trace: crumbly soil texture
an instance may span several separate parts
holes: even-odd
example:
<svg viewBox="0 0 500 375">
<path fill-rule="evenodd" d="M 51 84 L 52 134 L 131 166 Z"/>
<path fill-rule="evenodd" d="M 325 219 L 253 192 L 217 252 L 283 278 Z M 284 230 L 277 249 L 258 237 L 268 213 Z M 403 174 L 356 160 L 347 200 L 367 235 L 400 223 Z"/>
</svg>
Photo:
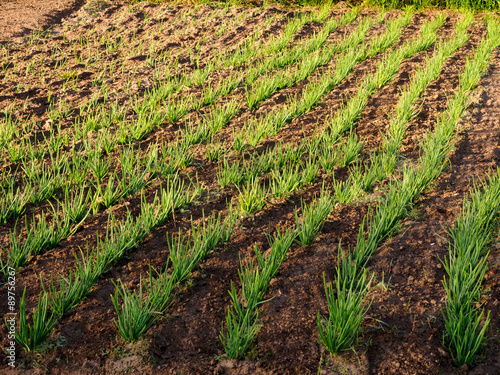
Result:
<svg viewBox="0 0 500 375">
<path fill-rule="evenodd" d="M 475 365 L 456 367 L 443 341 L 445 297 L 443 260 L 448 253 L 448 233 L 472 187 L 500 164 L 500 50 L 496 52 L 461 122 L 461 132 L 447 168 L 418 201 L 397 232 L 379 246 L 367 265 L 374 278 L 367 302 L 371 302 L 353 349 L 332 357 L 320 343 L 316 322 L 318 313 L 327 315 L 324 281 L 333 282 L 340 243 L 342 248 L 354 247 L 363 218 L 371 213 L 387 182 L 381 180 L 363 197 L 347 205 L 337 204 L 325 221 L 320 234 L 310 246 L 293 243 L 276 277 L 270 282 L 259 317 L 261 328 L 244 359 L 227 359 L 219 336 L 225 329 L 232 285 L 241 290 L 239 275 L 240 260 L 254 257 L 255 243 L 265 252 L 269 247 L 267 233 L 295 227 L 295 211 L 325 190 L 333 191 L 334 181 L 347 181 L 350 169 L 341 166 L 327 172 L 322 167 L 313 183 L 292 192 L 286 199 L 271 199 L 256 213 L 241 217 L 228 242 L 212 251 L 175 290 L 172 303 L 140 341 L 129 345 L 119 336 L 115 321 L 117 317 L 111 297 L 119 280 L 134 291 L 150 269 L 162 271 L 169 259 L 169 238 L 214 214 L 228 215 L 228 204 L 237 205 L 240 192 L 233 184 L 223 188 L 217 182 L 222 162 L 209 159 L 210 139 L 192 146 L 193 160 L 177 172 L 182 180 L 203 185 L 203 194 L 151 233 L 102 275 L 86 297 L 60 319 L 41 350 L 30 355 L 17 345 L 15 369 L 10 366 L 6 350 L 0 351 L 0 374 L 104 374 L 127 373 L 164 374 L 500 374 L 500 271 L 500 244 L 492 243 L 480 302 L 492 318 Z M 55 155 L 67 155 L 72 164 L 87 157 L 88 144 L 118 133 L 118 121 L 134 123 L 141 119 L 133 107 L 168 77 L 182 77 L 215 64 L 216 68 L 195 85 L 174 88 L 169 98 L 157 105 L 199 97 L 209 88 L 265 61 L 271 54 L 258 54 L 239 65 L 225 66 L 218 59 L 240 49 L 259 31 L 258 41 L 264 43 L 280 36 L 293 17 L 320 10 L 156 4 L 98 0 L 38 1 L 4 0 L 0 8 L 0 127 L 14 120 L 20 131 L 0 149 L 0 176 L 3 186 L 14 179 L 21 192 L 27 185 L 29 162 L 33 157 L 51 167 Z M 248 108 L 245 80 L 229 93 L 173 122 L 167 119 L 148 132 L 126 142 L 141 157 L 155 144 L 172 144 L 209 115 L 215 106 L 235 99 L 241 103 L 239 110 L 216 136 L 229 161 L 255 158 L 277 144 L 296 145 L 310 137 L 357 91 L 364 76 L 373 73 L 387 51 L 362 61 L 308 112 L 292 120 L 277 133 L 238 153 L 230 146 L 251 118 L 259 117 L 302 94 L 305 85 L 335 67 L 335 58 L 315 70 L 309 77 L 287 88 L 279 88 L 255 108 Z M 16 305 L 25 289 L 29 324 L 44 283 L 66 275 L 77 266 L 77 258 L 104 238 L 110 211 L 118 221 L 141 214 L 141 201 L 151 202 L 162 178 L 109 207 L 97 206 L 72 235 L 62 239 L 57 246 L 30 257 L 16 276 Z M 439 77 L 428 86 L 418 102 L 418 114 L 411 121 L 401 149 L 400 163 L 418 160 L 421 140 L 432 127 L 458 84 L 458 74 L 487 32 L 480 14 L 469 29 L 470 39 L 447 60 Z M 413 74 L 437 48 L 437 43 L 405 60 L 392 80 L 370 97 L 355 130 L 364 143 L 361 159 L 376 151 L 388 124 L 388 115 Z M 0 247 L 9 249 L 11 232 L 24 241 L 33 223 L 45 215 L 50 222 L 52 210 L 65 195 L 61 185 L 43 201 L 27 203 L 23 213 L 0 224 Z M 379 10 L 363 9 L 355 20 L 332 31 L 322 48 L 336 44 L 351 33 L 364 18 L 378 18 Z M 117 108 L 124 108 L 121 118 L 109 119 L 104 132 L 98 125 L 81 140 L 75 136 L 93 110 L 101 122 L 100 111 L 117 114 Z M 390 51 L 417 35 L 423 23 L 436 17 L 436 11 L 416 13 Z M 309 21 L 296 30 L 285 48 L 293 48 L 320 32 L 325 21 Z M 438 32 L 438 41 L 450 37 L 460 14 L 446 11 L 447 20 Z M 119 143 L 101 156 L 119 174 L 120 149 L 127 147 Z M 11 153 L 28 142 L 46 153 L 16 156 Z M 0 316 L 8 316 L 6 284 L 0 286 Z M 375 22 L 366 33 L 368 42 L 386 30 L 382 23 Z M 331 9 L 326 19 L 341 17 L 350 10 L 341 5 Z M 92 173 L 88 172 L 83 183 L 92 192 L 99 188 Z M 0 347 L 9 347 L 6 326 L 0 327 Z M 382 15 L 388 20 L 403 15 L 396 11 Z M 278 75 L 283 66 L 261 74 Z M 51 138 L 63 140 L 51 145 Z"/>
</svg>

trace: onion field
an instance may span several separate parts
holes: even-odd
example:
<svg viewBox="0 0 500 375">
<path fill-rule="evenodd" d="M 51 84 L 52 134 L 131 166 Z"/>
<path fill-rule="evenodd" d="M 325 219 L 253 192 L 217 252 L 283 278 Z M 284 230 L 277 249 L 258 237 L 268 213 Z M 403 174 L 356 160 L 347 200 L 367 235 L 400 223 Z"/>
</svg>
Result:
<svg viewBox="0 0 500 375">
<path fill-rule="evenodd" d="M 341 5 L 294 9 L 211 5 L 155 5 L 147 3 L 91 2 L 48 30 L 34 32 L 20 41 L 0 43 L 0 308 L 4 322 L 1 332 L 0 372 L 7 374 L 402 374 L 495 374 L 500 372 L 500 249 L 498 217 L 500 212 L 500 22 L 496 14 L 446 10 L 389 10 Z"/>
</svg>

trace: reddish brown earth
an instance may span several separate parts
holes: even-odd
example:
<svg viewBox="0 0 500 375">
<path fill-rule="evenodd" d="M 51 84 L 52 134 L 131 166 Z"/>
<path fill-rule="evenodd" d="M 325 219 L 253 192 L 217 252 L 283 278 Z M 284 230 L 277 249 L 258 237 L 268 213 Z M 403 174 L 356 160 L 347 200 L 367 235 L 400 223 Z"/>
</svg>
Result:
<svg viewBox="0 0 500 375">
<path fill-rule="evenodd" d="M 81 7 L 85 2 L 85 0 L 2 0 L 1 4 L 0 21 L 0 43 L 16 40 L 34 30 L 42 30 L 59 23 L 65 18 Z"/>
<path fill-rule="evenodd" d="M 328 218 L 318 239 L 307 247 L 293 245 L 276 278 L 272 280 L 261 315 L 263 326 L 246 361 L 226 360 L 219 336 L 230 301 L 228 291 L 232 282 L 239 286 L 238 271 L 239 259 L 251 256 L 255 242 L 265 251 L 269 246 L 264 233 L 275 227 L 287 228 L 295 225 L 294 208 L 320 192 L 323 181 L 331 188 L 332 176 L 320 173 L 314 185 L 293 195 L 284 202 L 272 202 L 254 216 L 243 219 L 228 244 L 209 255 L 183 287 L 176 291 L 176 299 L 165 315 L 138 344 L 126 345 L 119 337 L 113 321 L 116 316 L 110 296 L 116 290 L 113 283 L 120 279 L 131 288 L 136 287 L 150 265 L 159 271 L 164 268 L 168 258 L 167 233 L 171 235 L 190 228 L 190 217 L 196 223 L 201 222 L 203 213 L 216 212 L 226 215 L 226 201 L 237 197 L 237 189 L 219 189 L 216 178 L 217 165 L 206 160 L 204 144 L 197 153 L 193 165 L 184 173 L 197 177 L 209 189 L 200 200 L 157 229 L 102 276 L 88 297 L 59 321 L 49 341 L 51 347 L 40 354 L 29 356 L 18 350 L 18 369 L 9 370 L 4 352 L 0 352 L 0 374 L 102 374 L 125 373 L 164 374 L 360 374 L 500 374 L 499 316 L 500 256 L 497 243 L 491 248 L 489 268 L 484 285 L 484 304 L 493 319 L 487 334 L 489 340 L 475 369 L 457 369 L 442 346 L 444 293 L 442 260 L 447 253 L 446 229 L 451 227 L 474 178 L 480 178 L 500 164 L 500 53 L 497 53 L 476 94 L 448 168 L 418 202 L 411 217 L 403 222 L 402 230 L 380 247 L 368 263 L 377 283 L 370 295 L 373 301 L 355 350 L 332 358 L 317 341 L 316 314 L 327 312 L 322 273 L 332 282 L 340 240 L 343 247 L 354 246 L 361 222 L 372 204 L 367 199 L 348 206 L 338 206 Z M 37 1 L 7 1 L 0 10 L 0 41 L 14 40 L 8 47 L 16 58 L 13 64 L 22 73 L 30 61 L 26 57 L 28 31 L 52 26 L 53 35 L 47 39 L 47 52 L 56 45 L 65 46 L 61 33 L 71 40 L 95 28 L 100 35 L 116 27 L 125 35 L 136 29 L 139 36 L 148 42 L 156 22 L 141 28 L 145 14 L 152 18 L 161 13 L 167 27 L 159 40 L 160 46 L 180 57 L 179 72 L 192 70 L 196 65 L 185 56 L 205 32 L 214 34 L 221 22 L 221 16 L 208 26 L 190 26 L 190 20 L 201 20 L 217 8 L 204 5 L 189 19 L 178 25 L 169 24 L 184 8 L 141 4 L 118 22 L 117 16 L 127 14 L 123 3 L 102 3 L 81 8 L 82 2 Z M 67 99 L 76 108 L 96 90 L 91 83 L 98 67 L 85 70 L 75 63 L 80 78 L 76 89 L 63 91 L 63 80 L 56 77 L 42 82 L 30 76 L 20 75 L 0 82 L 0 109 L 28 100 L 27 108 L 16 112 L 17 118 L 26 119 L 29 114 L 42 126 L 46 121 L 46 99 L 49 94 Z M 32 258 L 18 277 L 18 291 L 27 288 L 27 308 L 33 308 L 41 291 L 40 278 L 67 274 L 74 264 L 79 247 L 94 246 L 97 240 L 96 230 L 102 237 L 109 211 L 102 210 L 58 247 Z M 402 152 L 407 159 L 416 160 L 419 151 L 418 140 L 433 126 L 437 113 L 443 110 L 446 100 L 458 83 L 457 78 L 465 62 L 484 34 L 484 25 L 478 22 L 471 27 L 472 37 L 446 64 L 440 77 L 425 90 L 420 114 L 412 122 Z M 315 123 L 322 124 L 331 111 L 339 108 L 343 99 L 356 92 L 358 80 L 375 69 L 381 55 L 363 62 L 311 112 L 288 125 L 276 136 L 258 147 L 257 152 L 279 141 L 296 144 L 304 135 L 312 136 Z M 367 151 L 376 148 L 381 139 L 380 132 L 387 124 L 386 114 L 415 70 L 435 48 L 431 47 L 404 62 L 393 82 L 372 97 L 357 127 L 358 134 L 366 140 Z M 208 61 L 216 50 L 233 49 L 258 27 L 264 27 L 267 17 L 282 16 L 266 28 L 264 38 L 280 33 L 292 11 L 271 9 L 229 8 L 228 18 L 244 13 L 248 14 L 248 21 L 201 45 L 202 56 Z M 193 113 L 177 124 L 170 124 L 149 134 L 138 150 L 162 139 L 171 140 L 188 121 L 199 119 L 201 113 Z M 151 71 L 143 62 L 145 55 L 128 60 L 127 70 L 138 66 L 144 79 L 132 88 L 132 93 L 141 95 L 152 84 Z M 264 112 L 283 103 L 287 95 L 301 94 L 304 83 L 272 95 L 257 111 Z M 119 220 L 130 210 L 134 216 L 139 213 L 140 195 L 134 195 L 112 208 Z M 416 15 L 395 48 L 417 33 L 423 22 L 432 18 L 435 11 Z M 221 139 L 231 141 L 233 129 L 241 129 L 250 112 L 246 106 L 221 133 Z M 112 95 L 123 101 L 129 100 L 124 91 L 126 73 L 117 73 L 109 82 Z M 440 39 L 449 37 L 458 16 L 450 12 L 446 25 L 440 29 Z M 17 224 L 12 220 L 0 227 L 0 246 L 7 246 L 7 235 Z M 332 33 L 328 42 L 339 40 L 357 25 L 357 21 Z M 27 209 L 29 216 L 43 214 L 55 199 Z M 307 24 L 292 43 L 319 30 L 320 24 Z M 1 170 L 10 174 L 20 170 L 20 166 L 2 159 Z M 31 137 L 41 140 L 50 133 L 41 126 Z M 215 82 L 224 79 L 231 71 L 223 70 L 209 78 Z M 62 131 L 70 129 L 76 113 L 62 121 Z M 179 95 L 198 95 L 202 88 L 193 86 Z M 150 186 L 144 191 L 150 202 L 158 186 Z M 347 177 L 346 167 L 335 170 L 335 178 Z M 384 28 L 378 24 L 369 33 L 369 37 L 380 34 Z M 232 95 L 245 101 L 245 89 L 237 89 Z M 5 294 L 1 292 L 0 312 L 6 311 Z M 3 327 L 0 345 L 6 347 L 7 340 Z M 362 16 L 375 16 L 375 10 L 363 10 Z M 27 89 L 16 92 L 17 83 L 22 83 Z M 346 9 L 334 9 L 333 15 L 340 15 Z M 20 218 L 17 228 L 24 226 L 26 219 Z"/>
</svg>

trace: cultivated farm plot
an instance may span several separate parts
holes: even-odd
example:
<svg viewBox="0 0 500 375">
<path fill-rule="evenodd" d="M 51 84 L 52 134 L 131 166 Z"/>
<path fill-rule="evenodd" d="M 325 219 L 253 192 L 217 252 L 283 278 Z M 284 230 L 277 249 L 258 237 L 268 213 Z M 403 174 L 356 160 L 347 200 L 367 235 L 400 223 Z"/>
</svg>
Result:
<svg viewBox="0 0 500 375">
<path fill-rule="evenodd" d="M 500 21 L 487 14 L 398 11 L 329 7 L 296 11 L 267 8 L 102 3 L 86 6 L 59 25 L 25 38 L 23 42 L 0 44 L 0 221 L 1 315 L 16 311 L 16 368 L 12 370 L 5 350 L 1 355 L 2 372 L 197 374 L 337 374 L 408 374 L 499 373 L 499 343 L 497 217 L 500 210 L 500 138 Z M 9 348 L 8 324 L 3 327 L 2 348 Z M 15 280 L 15 296 L 8 293 Z"/>
</svg>

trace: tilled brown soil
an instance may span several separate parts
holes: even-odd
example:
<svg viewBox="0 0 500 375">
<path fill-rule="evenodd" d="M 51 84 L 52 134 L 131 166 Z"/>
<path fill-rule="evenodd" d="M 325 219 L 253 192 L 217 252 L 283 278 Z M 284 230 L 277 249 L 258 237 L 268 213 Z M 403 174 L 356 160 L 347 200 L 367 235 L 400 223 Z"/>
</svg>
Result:
<svg viewBox="0 0 500 375">
<path fill-rule="evenodd" d="M 464 129 L 447 169 L 418 203 L 411 218 L 404 221 L 400 232 L 381 246 L 371 259 L 368 267 L 375 275 L 375 285 L 370 294 L 373 301 L 354 351 L 331 357 L 317 340 L 316 315 L 327 311 L 323 277 L 332 282 L 340 241 L 343 247 L 355 246 L 360 224 L 372 205 L 368 198 L 350 206 L 338 205 L 326 221 L 318 239 L 310 246 L 293 245 L 276 278 L 272 280 L 261 313 L 262 328 L 245 361 L 227 360 L 219 337 L 227 312 L 231 282 L 239 286 L 238 272 L 240 260 L 252 255 L 255 242 L 264 252 L 269 246 L 265 234 L 271 227 L 290 228 L 295 225 L 294 208 L 320 194 L 322 183 L 331 184 L 331 176 L 322 172 L 313 185 L 294 194 L 285 201 L 272 202 L 254 216 L 243 218 L 228 243 L 207 257 L 177 294 L 165 317 L 157 323 L 139 344 L 124 344 L 113 321 L 117 317 L 110 296 L 115 290 L 114 282 L 120 279 L 133 289 L 150 267 L 161 271 L 168 260 L 167 236 L 191 229 L 191 220 L 201 222 L 205 213 L 218 212 L 227 216 L 226 202 L 237 197 L 237 189 L 219 189 L 216 178 L 217 164 L 206 161 L 203 144 L 185 175 L 196 176 L 207 188 L 201 199 L 152 232 L 142 243 L 110 268 L 99 280 L 85 300 L 58 321 L 47 350 L 38 355 L 27 355 L 18 350 L 18 369 L 9 369 L 4 351 L 0 356 L 2 373 L 95 374 L 130 373 L 161 374 L 458 374 L 470 370 L 454 366 L 448 353 L 442 348 L 444 292 L 442 259 L 447 255 L 446 230 L 451 227 L 474 178 L 481 178 L 499 163 L 500 56 L 498 52 L 462 125 Z M 220 10 L 214 6 L 202 6 L 178 24 L 173 22 L 186 7 L 142 4 L 133 7 L 120 3 L 93 2 L 76 11 L 81 2 L 65 2 L 63 7 L 49 1 L 35 3 L 43 10 L 27 16 L 29 21 L 15 19 L 31 9 L 22 2 L 7 2 L 0 14 L 0 36 L 25 38 L 7 46 L 16 58 L 6 69 L 24 72 L 29 63 L 30 50 L 27 30 L 53 25 L 52 35 L 46 40 L 47 52 L 92 29 L 101 35 L 117 27 L 126 36 L 135 30 L 140 38 L 151 41 L 160 18 L 167 25 L 158 41 L 160 48 L 179 58 L 178 75 L 196 68 L 187 51 L 199 47 L 204 60 L 211 61 L 219 50 L 233 50 L 258 27 L 264 30 L 262 38 L 278 35 L 295 12 L 278 9 L 231 8 L 207 26 L 194 22 Z M 80 78 L 76 90 L 66 89 L 62 78 L 46 78 L 44 82 L 23 73 L 0 82 L 0 109 L 27 101 L 27 107 L 15 113 L 20 120 L 30 117 L 42 126 L 31 136 L 41 140 L 49 134 L 45 128 L 48 95 L 64 98 L 76 109 L 97 90 L 92 83 L 98 67 L 85 68 L 74 62 Z M 56 248 L 32 258 L 17 278 L 17 291 L 27 288 L 27 308 L 33 308 L 42 289 L 39 280 L 66 274 L 74 267 L 79 249 L 94 246 L 105 231 L 109 210 L 101 210 Z M 417 160 L 420 139 L 432 126 L 458 82 L 457 78 L 468 57 L 485 34 L 484 25 L 477 21 L 471 28 L 471 39 L 447 61 L 439 79 L 431 84 L 424 93 L 420 113 L 412 122 L 402 151 L 406 159 Z M 316 124 L 320 124 L 350 96 L 356 93 L 360 79 L 374 70 L 382 54 L 358 64 L 348 78 L 325 97 L 315 109 L 288 124 L 276 136 L 259 145 L 258 151 L 278 142 L 297 143 L 305 136 L 312 137 Z M 393 81 L 372 97 L 355 130 L 366 143 L 365 156 L 379 145 L 390 109 L 412 74 L 434 50 L 434 46 L 405 61 Z M 500 255 L 496 245 L 491 249 L 489 269 L 484 285 L 484 303 L 492 318 L 486 348 L 472 374 L 500 373 L 498 334 L 500 328 L 498 295 Z M 129 58 L 126 73 L 117 72 L 108 82 L 112 95 L 124 102 L 152 85 L 151 68 L 145 62 L 145 54 Z M 164 138 L 170 140 L 189 122 L 202 117 L 194 112 L 178 123 L 155 130 L 146 136 L 141 148 Z M 242 109 L 221 133 L 221 140 L 232 141 L 233 130 L 240 130 L 250 114 L 242 87 L 229 96 L 241 97 Z M 263 113 L 282 104 L 287 96 L 300 95 L 305 81 L 269 97 L 256 111 Z M 137 194 L 111 208 L 118 220 L 124 218 L 128 209 L 134 216 L 140 213 L 141 196 Z M 424 22 L 434 17 L 437 12 L 417 13 L 393 49 L 418 32 Z M 7 247 L 9 230 L 25 226 L 25 218 L 0 225 L 0 244 Z M 439 31 L 439 40 L 449 37 L 460 15 L 450 13 L 445 25 Z M 291 43 L 296 43 L 320 30 L 320 25 L 311 23 L 302 28 Z M 142 78 L 126 95 L 124 87 L 127 76 L 137 66 Z M 341 39 L 356 27 L 358 21 L 342 27 L 329 36 L 329 44 Z M 247 17 L 243 24 L 230 26 L 227 32 L 218 34 L 225 16 L 230 19 L 240 15 Z M 27 208 L 28 216 L 44 214 L 55 198 Z M 2 171 L 22 173 L 19 165 L 2 160 Z M 62 130 L 70 130 L 78 111 L 62 120 Z M 225 79 L 232 71 L 226 68 L 210 77 L 215 82 Z M 202 87 L 190 87 L 176 95 L 199 95 Z M 368 34 L 368 39 L 383 32 L 383 25 L 375 25 Z M 145 189 L 146 200 L 151 201 L 157 185 Z M 347 168 L 337 168 L 335 178 L 346 178 Z M 373 17 L 377 12 L 365 8 L 359 17 Z M 333 9 L 332 16 L 343 14 L 346 9 Z M 0 309 L 7 311 L 6 298 L 2 298 Z M 8 340 L 2 333 L 1 347 L 6 347 Z M 211 35 L 203 44 L 196 45 L 204 35 Z M 115 55 L 105 57 L 100 64 L 112 61 Z M 55 69 L 58 56 L 47 64 Z M 21 83 L 26 89 L 17 90 L 16 85 Z M 143 27 L 145 18 L 154 20 Z M 324 68 L 333 69 L 333 62 Z"/>
<path fill-rule="evenodd" d="M 60 23 L 62 19 L 68 16 L 80 8 L 85 2 L 85 0 L 41 0 L 37 1 L 25 0 L 2 0 L 0 16 L 0 43 L 18 41 L 24 36 L 35 30 L 43 30 L 48 28 L 52 25 Z"/>
</svg>

